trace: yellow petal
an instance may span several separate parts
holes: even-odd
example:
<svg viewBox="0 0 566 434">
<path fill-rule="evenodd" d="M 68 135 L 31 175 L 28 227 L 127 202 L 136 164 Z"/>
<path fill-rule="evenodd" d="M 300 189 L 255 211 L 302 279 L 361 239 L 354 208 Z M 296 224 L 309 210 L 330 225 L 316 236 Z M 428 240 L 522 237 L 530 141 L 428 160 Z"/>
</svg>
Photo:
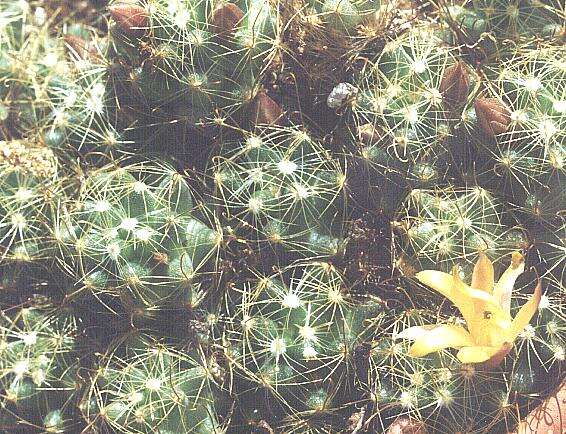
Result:
<svg viewBox="0 0 566 434">
<path fill-rule="evenodd" d="M 480 252 L 479 257 L 474 267 L 472 278 L 471 287 L 475 289 L 479 289 L 487 292 L 491 294 L 493 290 L 494 284 L 494 269 L 492 263 L 484 252 Z"/>
<path fill-rule="evenodd" d="M 512 323 L 509 335 L 510 340 L 514 341 L 517 337 L 529 323 L 532 318 L 536 312 L 539 306 L 542 295 L 542 285 L 539 279 L 534 293 L 531 297 L 521 308 L 513 320 Z"/>
<path fill-rule="evenodd" d="M 453 295 L 457 302 L 454 303 L 464 317 L 467 322 L 479 319 L 483 319 L 486 311 L 496 315 L 498 319 L 502 319 L 507 318 L 510 323 L 511 318 L 503 313 L 492 294 L 483 290 L 472 288 L 463 283 L 459 276 L 457 267 L 454 267 L 452 276 L 453 278 Z M 474 333 L 470 330 L 473 336 Z"/>
<path fill-rule="evenodd" d="M 413 357 L 421 357 L 436 351 L 447 348 L 459 348 L 464 346 L 473 345 L 472 337 L 463 327 L 455 325 L 447 325 L 439 325 L 429 330 L 422 328 L 415 330 L 415 328 L 407 329 L 411 331 L 405 334 L 416 338 L 415 342 L 411 347 L 408 354 Z"/>
<path fill-rule="evenodd" d="M 480 363 L 485 362 L 489 360 L 498 353 L 500 349 L 499 347 L 481 346 L 467 346 L 469 347 L 464 347 L 459 350 L 457 357 L 462 363 Z"/>
<path fill-rule="evenodd" d="M 511 264 L 501 276 L 494 288 L 493 294 L 503 310 L 510 313 L 511 298 L 513 287 L 518 276 L 524 272 L 524 256 L 519 252 L 513 252 L 512 257 Z"/>
<path fill-rule="evenodd" d="M 416 340 L 420 338 L 431 330 L 437 327 L 436 325 L 427 325 L 423 326 L 415 326 L 405 329 L 395 337 L 402 339 Z"/>
<path fill-rule="evenodd" d="M 485 363 L 485 367 L 494 368 L 500 364 L 511 350 L 513 345 L 509 343 L 505 343 L 500 346 L 481 346 L 465 347 L 460 350 L 457 355 L 458 359 L 463 363 Z"/>
<path fill-rule="evenodd" d="M 450 274 L 434 270 L 426 270 L 420 272 L 415 275 L 416 279 L 423 284 L 435 290 L 448 299 L 458 307 L 468 302 L 466 295 L 462 293 L 462 287 L 465 286 L 455 274 Z"/>
<path fill-rule="evenodd" d="M 466 285 L 461 281 L 456 268 L 454 268 L 452 275 L 434 270 L 426 270 L 416 274 L 416 278 L 422 283 L 434 289 L 446 297 L 459 309 L 468 325 L 468 328 L 472 336 L 480 334 L 489 323 L 486 322 L 486 316 L 494 320 L 493 326 L 497 322 L 507 321 L 507 330 L 511 321 L 510 316 L 501 310 L 498 304 L 492 295 L 484 291 L 471 288 Z"/>
<path fill-rule="evenodd" d="M 509 315 L 502 311 L 497 301 L 492 294 L 481 289 L 472 288 L 466 285 L 455 275 L 454 279 L 459 281 L 458 292 L 460 294 L 461 304 L 457 306 L 467 322 L 479 319 L 483 320 L 487 313 L 495 319 L 500 320 L 507 319 L 510 323 L 511 319 Z M 472 334 L 474 333 L 470 330 Z"/>
</svg>

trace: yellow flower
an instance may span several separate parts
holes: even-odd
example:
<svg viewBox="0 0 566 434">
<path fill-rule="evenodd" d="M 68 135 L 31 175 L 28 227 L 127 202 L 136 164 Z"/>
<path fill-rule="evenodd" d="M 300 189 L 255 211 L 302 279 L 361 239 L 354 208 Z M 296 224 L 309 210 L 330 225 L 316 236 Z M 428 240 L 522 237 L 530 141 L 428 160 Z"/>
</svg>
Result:
<svg viewBox="0 0 566 434">
<path fill-rule="evenodd" d="M 521 307 L 515 318 L 511 319 L 510 310 L 512 289 L 517 278 L 524 270 L 524 257 L 518 252 L 513 252 L 511 264 L 495 284 L 494 279 L 494 271 L 492 263 L 485 254 L 481 253 L 473 271 L 471 286 L 466 285 L 460 278 L 456 266 L 451 274 L 433 270 L 426 270 L 416 274 L 417 280 L 437 291 L 451 301 L 460 311 L 467 325 L 467 329 L 458 325 L 445 324 L 411 327 L 401 332 L 398 337 L 415 340 L 408 353 L 413 357 L 421 357 L 445 348 L 454 348 L 459 349 L 457 356 L 462 363 L 484 363 L 492 367 L 498 365 L 510 351 L 516 338 L 529 323 L 539 306 L 542 290 L 540 280 L 531 298 Z"/>
</svg>

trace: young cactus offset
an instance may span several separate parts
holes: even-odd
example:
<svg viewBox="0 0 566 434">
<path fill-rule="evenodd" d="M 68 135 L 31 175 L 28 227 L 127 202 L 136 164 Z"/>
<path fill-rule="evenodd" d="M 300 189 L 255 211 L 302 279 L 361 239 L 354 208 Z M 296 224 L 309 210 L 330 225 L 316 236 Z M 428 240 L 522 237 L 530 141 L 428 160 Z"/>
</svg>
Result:
<svg viewBox="0 0 566 434">
<path fill-rule="evenodd" d="M 554 389 L 561 383 L 566 366 L 566 337 L 565 332 L 566 320 L 562 298 L 563 284 L 550 277 L 540 279 L 546 290 L 539 303 L 537 312 L 530 324 L 526 326 L 516 339 L 514 345 L 516 357 L 506 365 L 512 369 L 514 374 L 513 379 L 510 383 L 511 390 L 519 395 L 521 403 L 528 403 L 529 395 L 539 394 L 543 396 Z M 526 297 L 524 294 L 518 295 L 512 301 L 512 310 L 518 312 Z M 521 286 L 532 287 L 538 277 L 531 275 L 527 275 L 528 279 L 520 279 L 527 282 L 519 286 L 519 293 L 523 292 Z"/>
<path fill-rule="evenodd" d="M 474 107 L 478 130 L 481 134 L 474 141 L 478 146 L 480 155 L 488 161 L 484 173 L 479 174 L 480 182 L 486 182 L 523 213 L 535 220 L 553 220 L 563 207 L 565 197 L 563 185 L 566 178 L 566 151 L 563 144 L 566 139 L 566 70 L 563 65 L 566 51 L 563 47 L 544 46 L 534 50 L 524 50 L 504 64 L 485 69 L 491 78 L 489 93 L 476 99 Z"/>
<path fill-rule="evenodd" d="M 534 240 L 533 242 L 540 264 L 540 273 L 553 276 L 556 282 L 566 282 L 566 220 L 562 219 L 553 225 L 541 225 L 534 227 L 532 231 Z"/>
<path fill-rule="evenodd" d="M 445 0 L 436 0 L 441 19 L 449 24 L 460 43 L 476 43 L 483 38 L 486 38 L 486 33 L 491 33 L 491 39 L 500 42 L 511 39 L 515 41 L 532 40 L 537 37 L 560 42 L 566 35 L 566 8 L 561 0 L 530 1 L 520 0 L 467 0 L 463 1 Z M 505 48 L 503 43 L 499 48 Z"/>
<path fill-rule="evenodd" d="M 413 190 L 407 197 L 393 227 L 401 231 L 400 245 L 406 258 L 420 269 L 428 269 L 435 268 L 449 271 L 459 262 L 467 272 L 471 271 L 474 261 L 480 252 L 501 257 L 513 251 L 529 246 L 524 232 L 505 211 L 499 200 L 481 186 L 459 190 L 452 188 L 429 190 Z"/>
<path fill-rule="evenodd" d="M 451 128 L 459 118 L 461 112 L 468 101 L 468 94 L 473 87 L 473 76 L 470 69 L 459 61 L 457 52 L 444 44 L 433 27 L 419 26 L 388 42 L 375 64 L 368 64 L 359 82 L 359 93 L 352 106 L 352 114 L 358 134 L 367 135 L 366 131 L 372 126 L 376 132 L 369 142 L 385 148 L 400 160 L 415 162 L 428 158 L 439 158 L 446 154 L 446 140 L 451 134 Z"/>
<path fill-rule="evenodd" d="M 64 37 L 67 54 L 64 63 L 66 75 L 53 81 L 50 89 L 51 107 L 50 123 L 43 128 L 43 139 L 46 144 L 54 149 L 84 153 L 96 151 L 112 157 L 127 144 L 123 131 L 133 121 L 124 108 L 117 103 L 117 96 L 122 90 L 113 83 L 115 66 L 108 62 L 104 57 L 107 50 L 107 41 L 96 38 L 93 31 L 79 26 L 69 27 Z"/>
<path fill-rule="evenodd" d="M 382 2 L 379 0 L 306 0 L 305 3 L 305 20 L 312 23 L 322 24 L 329 32 L 341 35 L 347 35 L 354 36 L 356 32 L 356 27 L 367 21 L 371 20 L 372 16 L 378 12 Z"/>
<path fill-rule="evenodd" d="M 0 139 L 18 139 L 31 137 L 50 120 L 51 92 L 55 83 L 60 82 L 67 72 L 63 45 L 60 40 L 50 35 L 44 21 L 34 16 L 28 2 L 9 2 L 11 7 L 5 8 L 1 2 L 0 7 L 0 120 L 2 127 Z M 19 14 L 12 15 L 19 4 L 22 8 Z"/>
<path fill-rule="evenodd" d="M 55 217 L 58 204 L 65 201 L 65 195 L 58 174 L 58 161 L 50 150 L 44 147 L 38 147 L 26 141 L 15 140 L 5 142 L 0 140 L 0 277 L 6 287 L 21 293 L 28 289 L 26 282 L 30 282 L 41 274 L 40 269 L 48 266 L 48 260 L 53 253 L 54 245 L 48 234 L 51 223 Z"/>
<path fill-rule="evenodd" d="M 348 289 L 341 275 L 331 264 L 323 262 L 312 262 L 305 265 L 290 267 L 279 275 L 263 277 L 228 292 L 226 305 L 228 309 L 224 316 L 229 321 L 225 328 L 226 357 L 235 369 L 240 393 L 251 390 L 255 396 L 265 396 L 263 403 L 243 399 L 242 407 L 254 406 L 255 410 L 269 419 L 269 423 L 280 424 L 291 423 L 301 416 L 312 419 L 329 418 L 341 408 L 347 408 L 358 399 L 347 375 L 355 356 L 356 346 L 362 343 L 366 319 L 379 315 L 380 305 L 365 304 L 355 299 Z"/>
<path fill-rule="evenodd" d="M 323 148 L 304 131 L 295 127 L 272 127 L 259 134 L 247 134 L 243 141 L 225 149 L 223 156 L 217 159 L 217 164 L 212 168 L 217 200 L 236 225 L 253 229 L 252 238 L 258 244 L 308 257 L 337 254 L 342 247 L 343 197 L 345 177 L 337 161 L 331 158 Z"/>
<path fill-rule="evenodd" d="M 350 122 L 355 155 L 362 168 L 366 170 L 368 180 L 381 191 L 383 206 L 388 213 L 393 213 L 399 203 L 399 198 L 405 195 L 409 187 L 424 188 L 434 185 L 446 171 L 447 163 L 453 161 L 451 140 L 456 126 L 470 101 L 469 97 L 477 81 L 470 67 L 460 60 L 457 51 L 444 44 L 435 27 L 420 25 L 387 42 L 381 54 L 375 63 L 367 63 L 357 84 L 359 91 L 351 103 Z"/>
<path fill-rule="evenodd" d="M 24 31 L 19 42 L 10 37 L 9 27 L 0 34 L 0 121 L 6 125 L 1 134 L 16 139 L 36 140 L 55 150 L 70 150 L 89 151 L 95 148 L 106 151 L 113 151 L 122 145 L 122 139 L 116 128 L 117 121 L 113 115 L 114 106 L 113 99 L 114 90 L 107 86 L 111 68 L 103 58 L 104 44 L 93 37 L 93 31 L 81 25 L 65 25 L 65 33 L 51 27 L 52 23 L 40 12 L 43 8 L 37 7 L 34 14 L 27 1 L 10 3 L 28 4 L 28 12 L 21 18 Z"/>
</svg>

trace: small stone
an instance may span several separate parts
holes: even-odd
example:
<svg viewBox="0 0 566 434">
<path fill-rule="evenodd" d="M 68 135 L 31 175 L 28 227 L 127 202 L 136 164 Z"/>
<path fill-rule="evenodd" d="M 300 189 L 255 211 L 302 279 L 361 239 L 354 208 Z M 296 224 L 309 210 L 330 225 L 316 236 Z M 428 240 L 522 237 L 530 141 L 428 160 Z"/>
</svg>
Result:
<svg viewBox="0 0 566 434">
<path fill-rule="evenodd" d="M 329 108 L 337 109 L 343 106 L 348 102 L 352 100 L 359 92 L 358 88 L 351 84 L 343 82 L 338 84 L 334 88 L 330 93 L 327 98 L 327 104 Z"/>
</svg>

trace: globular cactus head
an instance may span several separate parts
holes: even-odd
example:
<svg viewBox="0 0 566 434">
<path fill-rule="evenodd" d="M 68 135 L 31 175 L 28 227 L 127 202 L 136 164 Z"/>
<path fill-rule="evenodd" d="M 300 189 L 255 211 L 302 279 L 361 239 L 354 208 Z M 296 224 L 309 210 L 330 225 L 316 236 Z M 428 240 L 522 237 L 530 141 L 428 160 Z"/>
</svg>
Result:
<svg viewBox="0 0 566 434">
<path fill-rule="evenodd" d="M 529 243 L 525 233 L 504 210 L 500 201 L 484 188 L 476 187 L 460 190 L 452 188 L 429 190 L 414 189 L 407 197 L 394 226 L 401 231 L 400 240 L 403 251 L 418 269 L 441 269 L 448 272 L 457 264 L 463 266 L 466 274 L 471 272 L 472 266 L 481 251 L 494 258 L 502 257 L 514 251 L 528 248 Z"/>
<path fill-rule="evenodd" d="M 516 41 L 531 40 L 538 37 L 559 42 L 565 37 L 565 7 L 559 0 L 527 2 L 520 0 L 467 0 L 463 2 L 458 2 L 451 0 L 441 0 L 436 2 L 440 11 L 441 19 L 449 24 L 460 43 L 472 43 L 480 41 L 494 41 L 512 40 Z M 487 33 L 491 34 L 489 38 L 485 38 Z M 503 43 L 500 48 L 505 48 Z"/>
<path fill-rule="evenodd" d="M 236 378 L 255 393 L 269 395 L 274 422 L 279 417 L 291 422 L 294 416 L 303 415 L 307 417 L 321 415 L 331 416 L 333 412 L 349 402 L 349 394 L 354 392 L 350 379 L 345 375 L 353 365 L 357 346 L 361 344 L 365 330 L 366 321 L 380 312 L 379 304 L 359 302 L 349 290 L 343 277 L 331 264 L 323 262 L 313 262 L 302 266 L 290 267 L 279 275 L 260 277 L 246 284 L 234 287 L 227 295 L 227 311 L 223 316 L 227 322 L 224 337 L 226 344 L 226 357 L 235 368 Z"/>
<path fill-rule="evenodd" d="M 170 116 L 178 114 L 179 107 L 183 105 L 184 115 L 193 124 L 209 124 L 219 117 L 230 116 L 244 106 L 252 102 L 260 88 L 259 81 L 267 64 L 275 59 L 279 48 L 276 12 L 269 3 L 252 0 L 229 2 L 210 0 L 200 0 L 196 3 L 179 0 L 171 2 L 162 1 L 148 2 L 142 0 L 128 3 L 121 1 L 113 2 L 109 8 L 115 23 L 112 42 L 115 57 L 127 65 L 133 90 L 137 92 L 148 106 L 156 108 Z"/>
<path fill-rule="evenodd" d="M 330 33 L 335 33 L 340 35 L 353 36 L 356 34 L 356 27 L 371 20 L 379 11 L 382 2 L 378 0 L 306 0 L 306 5 L 305 20 L 323 25 Z"/>
<path fill-rule="evenodd" d="M 39 427 L 46 432 L 60 433 L 75 429 L 77 410 L 76 406 L 79 381 L 77 374 L 79 367 L 78 361 L 79 351 L 79 328 L 76 318 L 51 306 L 41 303 L 36 306 L 22 307 L 3 314 L 0 318 L 0 367 L 3 373 L 0 383 L 3 392 L 0 404 L 2 411 L 1 424 L 6 427 L 15 427 L 21 424 L 33 425 Z"/>
<path fill-rule="evenodd" d="M 566 76 L 562 59 L 566 52 L 563 48 L 546 46 L 536 50 L 527 50 L 518 54 L 501 66 L 489 68 L 487 72 L 492 77 L 490 94 L 476 98 L 474 107 L 477 120 L 477 130 L 475 143 L 479 148 L 478 152 L 488 161 L 486 170 L 480 176 L 518 209 L 534 220 L 542 221 L 554 218 L 560 211 L 560 200 L 564 198 L 560 186 L 564 182 L 566 154 L 563 147 L 566 131 Z"/>
<path fill-rule="evenodd" d="M 417 26 L 387 42 L 380 56 L 365 66 L 357 82 L 357 93 L 349 105 L 352 145 L 351 151 L 355 165 L 353 176 L 359 178 L 366 177 L 369 184 L 379 191 L 378 197 L 379 207 L 392 214 L 399 205 L 398 198 L 404 196 L 410 188 L 425 188 L 435 185 L 445 174 L 450 163 L 461 158 L 459 150 L 455 145 L 458 124 L 463 121 L 472 102 L 478 79 L 472 68 L 460 60 L 458 51 L 445 44 L 434 26 Z"/>
<path fill-rule="evenodd" d="M 330 157 L 325 149 L 304 131 L 294 127 L 282 127 L 272 126 L 258 134 L 248 133 L 241 142 L 226 146 L 224 155 L 218 158 L 212 170 L 216 191 L 216 198 L 230 219 L 234 220 L 234 226 L 251 229 L 251 241 L 265 247 L 289 252 L 303 256 L 335 255 L 340 252 L 343 243 L 341 222 L 344 210 L 343 199 L 345 177 L 342 169 L 336 160 Z"/>
<path fill-rule="evenodd" d="M 63 261 L 70 261 L 69 268 L 78 285 L 94 296 L 106 296 L 119 301 L 130 313 L 157 314 L 161 308 L 195 308 L 207 294 L 202 280 L 213 272 L 217 249 L 222 239 L 221 232 L 210 227 L 207 215 L 195 201 L 191 189 L 182 175 L 166 164 L 140 162 L 122 167 L 110 166 L 97 169 L 86 178 L 84 188 L 67 219 L 62 219 L 60 232 L 67 233 Z"/>
<path fill-rule="evenodd" d="M 79 407 L 85 418 L 100 429 L 108 429 L 122 433 L 151 433 L 157 431 L 167 433 L 181 432 L 212 433 L 221 428 L 216 413 L 211 375 L 201 360 L 172 347 L 152 340 L 146 337 L 128 337 L 128 339 L 101 358 L 96 369 L 92 374 L 92 385 L 85 393 Z"/>
<path fill-rule="evenodd" d="M 35 146 L 27 141 L 14 140 L 10 141 L 0 141 L 0 257 L 1 270 L 0 274 L 12 275 L 12 282 L 6 284 L 16 290 L 23 291 L 27 290 L 25 282 L 29 282 L 38 276 L 42 267 L 49 267 L 55 246 L 48 234 L 51 221 L 56 217 L 58 205 L 64 198 L 64 190 L 58 174 L 58 160 L 48 148 Z"/>
</svg>

